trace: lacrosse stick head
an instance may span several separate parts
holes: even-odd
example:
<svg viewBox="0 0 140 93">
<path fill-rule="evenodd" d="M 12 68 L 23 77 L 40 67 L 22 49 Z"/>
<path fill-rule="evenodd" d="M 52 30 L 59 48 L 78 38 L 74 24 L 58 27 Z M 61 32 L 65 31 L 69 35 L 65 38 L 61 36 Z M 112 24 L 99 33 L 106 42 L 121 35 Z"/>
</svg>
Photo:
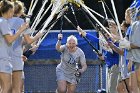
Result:
<svg viewBox="0 0 140 93">
<path fill-rule="evenodd" d="M 130 12 L 132 21 L 136 21 L 138 16 L 140 16 L 140 1 L 135 0 L 135 2 L 133 2 L 133 3 L 130 7 L 131 11 Z"/>
<path fill-rule="evenodd" d="M 54 11 L 57 6 L 60 6 L 58 10 L 57 8 L 56 14 L 57 14 L 60 12 L 61 8 L 63 8 L 64 5 L 68 3 L 68 1 L 66 0 L 53 0 L 52 3 L 53 5 L 51 10 L 53 11 L 53 9 Z"/>
<path fill-rule="evenodd" d="M 82 0 L 68 0 L 68 2 L 72 3 L 78 7 L 80 7 L 80 3 L 82 2 L 83 3 L 85 2 Z"/>
<path fill-rule="evenodd" d="M 109 45 L 108 47 L 108 43 L 100 34 L 99 39 L 99 44 L 101 48 L 109 52 L 113 53 L 113 51 L 110 47 Z"/>
<path fill-rule="evenodd" d="M 140 6 L 137 8 L 136 17 L 140 16 Z"/>
</svg>

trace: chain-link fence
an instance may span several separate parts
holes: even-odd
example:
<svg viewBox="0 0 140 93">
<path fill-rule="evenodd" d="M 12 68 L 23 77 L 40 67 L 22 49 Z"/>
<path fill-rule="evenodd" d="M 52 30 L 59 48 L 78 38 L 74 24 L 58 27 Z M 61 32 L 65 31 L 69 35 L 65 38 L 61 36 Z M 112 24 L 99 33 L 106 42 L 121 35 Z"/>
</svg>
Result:
<svg viewBox="0 0 140 93">
<path fill-rule="evenodd" d="M 49 60 L 48 62 L 37 62 L 39 63 L 30 62 L 27 64 L 25 64 L 25 70 L 24 68 L 25 76 L 25 93 L 55 93 L 56 87 L 57 87 L 56 78 L 55 69 L 57 65 L 56 62 L 50 62 L 49 64 Z M 80 82 L 77 87 L 76 92 L 79 93 L 96 93 L 96 91 L 100 88 L 99 75 L 100 75 L 99 72 L 99 64 L 94 64 L 98 62 L 94 62 L 90 61 L 92 62 L 86 62 L 88 63 L 88 67 L 86 72 L 83 74 Z M 105 66 L 103 66 L 103 74 L 102 72 L 103 78 L 103 88 L 105 88 Z M 51 64 L 54 63 L 56 64 Z"/>
</svg>

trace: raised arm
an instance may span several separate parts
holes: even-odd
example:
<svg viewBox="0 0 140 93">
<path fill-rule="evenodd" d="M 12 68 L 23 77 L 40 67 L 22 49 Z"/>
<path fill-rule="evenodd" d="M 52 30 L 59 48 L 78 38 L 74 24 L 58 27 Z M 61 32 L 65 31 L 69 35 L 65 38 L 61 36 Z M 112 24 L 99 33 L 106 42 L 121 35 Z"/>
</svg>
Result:
<svg viewBox="0 0 140 93">
<path fill-rule="evenodd" d="M 27 44 L 31 44 L 36 41 L 43 36 L 43 33 L 38 32 L 34 37 L 32 37 L 28 34 L 24 34 L 24 38 L 27 43 Z"/>
<path fill-rule="evenodd" d="M 78 33 L 79 31 L 79 35 L 81 35 L 83 37 L 85 37 L 93 42 L 99 43 L 99 39 L 95 36 L 89 33 L 87 33 L 84 31 L 78 26 L 77 29 Z"/>
<path fill-rule="evenodd" d="M 61 40 L 63 37 L 63 35 L 62 34 L 58 34 L 58 40 L 56 44 L 56 50 L 60 52 L 64 49 L 61 48 Z"/>
</svg>

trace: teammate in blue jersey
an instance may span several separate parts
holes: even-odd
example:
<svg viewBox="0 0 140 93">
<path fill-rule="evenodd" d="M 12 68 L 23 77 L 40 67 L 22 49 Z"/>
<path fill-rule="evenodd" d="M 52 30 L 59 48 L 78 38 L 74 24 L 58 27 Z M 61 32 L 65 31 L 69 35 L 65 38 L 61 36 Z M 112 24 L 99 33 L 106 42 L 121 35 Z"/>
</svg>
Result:
<svg viewBox="0 0 140 93">
<path fill-rule="evenodd" d="M 104 57 L 99 57 L 103 60 L 104 59 L 108 68 L 109 68 L 108 75 L 108 86 L 109 84 L 108 88 L 109 86 L 108 91 L 108 93 L 117 93 L 116 87 L 117 85 L 117 79 L 119 72 L 119 65 L 118 67 L 119 61 L 119 54 L 114 51 L 112 52 L 114 53 L 109 52 L 105 50 L 102 51 L 104 51 L 103 54 Z M 85 32 L 86 31 L 82 31 L 78 26 L 77 30 L 78 29 L 81 35 L 86 37 L 86 38 L 91 40 L 91 44 L 93 42 L 99 43 L 100 39 L 90 34 Z M 110 20 L 108 20 L 107 23 L 109 28 L 112 35 L 116 37 L 114 38 L 118 37 L 117 28 L 117 27 L 114 21 Z M 116 42 L 113 43 L 117 46 L 118 46 L 118 43 Z"/>
</svg>

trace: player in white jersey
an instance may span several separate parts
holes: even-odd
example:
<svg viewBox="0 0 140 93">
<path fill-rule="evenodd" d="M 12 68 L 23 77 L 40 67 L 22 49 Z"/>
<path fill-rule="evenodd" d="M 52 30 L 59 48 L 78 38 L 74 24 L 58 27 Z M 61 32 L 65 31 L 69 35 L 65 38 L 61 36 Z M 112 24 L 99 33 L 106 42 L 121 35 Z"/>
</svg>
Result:
<svg viewBox="0 0 140 93">
<path fill-rule="evenodd" d="M 67 43 L 65 45 L 61 45 L 61 41 L 60 39 L 62 39 L 62 34 L 58 34 L 58 39 L 59 39 L 57 43 L 56 45 L 56 49 L 60 52 L 62 53 L 61 56 L 61 62 L 56 68 L 57 84 L 58 84 L 57 91 L 59 93 L 75 93 L 76 86 L 78 82 L 79 78 L 76 73 L 77 73 L 78 70 L 78 76 L 80 72 L 81 73 L 84 73 L 87 68 L 87 66 L 85 56 L 83 51 L 78 47 L 77 46 L 77 39 L 76 37 L 72 35 L 67 38 Z M 77 64 L 81 64 L 82 67 L 80 69 L 76 69 L 79 67 L 78 66 Z"/>
<path fill-rule="evenodd" d="M 18 32 L 14 35 L 12 34 L 7 20 L 10 18 L 12 18 L 14 13 L 14 7 L 13 5 L 10 1 L 4 0 L 0 2 L 0 17 L 1 15 L 0 22 L 0 53 L 1 51 L 0 58 L 0 78 L 1 88 L 2 88 L 0 92 L 1 93 L 13 93 L 10 91 L 12 83 L 11 80 L 11 76 L 13 67 L 11 63 L 11 48 L 12 44 L 20 35 L 28 26 L 28 24 L 26 23 L 22 25 L 23 26 L 19 28 Z"/>
<path fill-rule="evenodd" d="M 132 23 L 131 29 L 131 33 L 130 31 L 128 39 L 122 39 L 120 42 L 120 47 L 123 48 L 127 49 L 128 50 L 127 59 L 133 63 L 135 72 L 134 74 L 137 82 L 138 83 L 134 85 L 138 85 L 139 90 L 140 89 L 140 77 L 139 79 L 140 71 L 140 44 L 139 39 L 140 33 L 139 28 L 140 30 L 140 9 L 139 11 L 135 13 L 136 17 L 136 21 Z M 138 89 L 134 89 L 138 91 L 133 93 L 139 93 L 139 91 Z"/>
</svg>

